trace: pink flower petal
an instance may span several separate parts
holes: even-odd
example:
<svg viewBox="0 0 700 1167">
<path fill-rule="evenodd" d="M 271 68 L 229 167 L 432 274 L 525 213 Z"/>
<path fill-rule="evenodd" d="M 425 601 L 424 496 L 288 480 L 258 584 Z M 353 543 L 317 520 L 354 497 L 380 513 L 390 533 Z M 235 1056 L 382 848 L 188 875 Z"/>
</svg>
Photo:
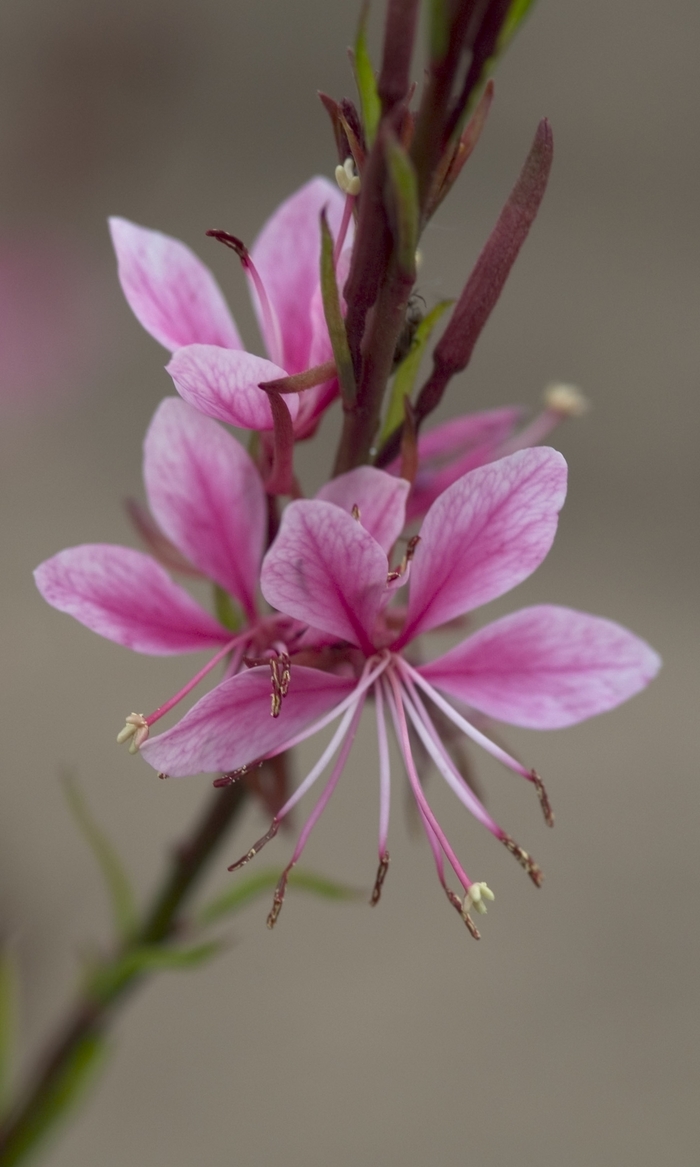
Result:
<svg viewBox="0 0 700 1167">
<path fill-rule="evenodd" d="M 332 233 L 337 235 L 342 217 L 344 198 L 337 187 L 321 177 L 315 177 L 284 202 L 267 222 L 251 249 L 251 254 L 279 322 L 283 347 L 282 362 L 291 375 L 309 367 L 313 332 L 311 316 L 312 298 L 319 282 L 320 240 L 320 212 L 325 206 Z M 264 319 L 251 281 L 252 296 L 268 351 L 274 354 L 274 338 L 267 335 Z"/>
<path fill-rule="evenodd" d="M 649 645 L 615 622 L 558 606 L 544 605 L 520 610 L 485 627 L 440 658 L 418 669 L 429 681 L 451 695 L 490 716 L 512 724 L 539 729 L 551 729 L 571 725 L 617 706 L 641 690 L 656 674 L 662 661 Z"/>
<path fill-rule="evenodd" d="M 228 591 L 241 603 L 250 620 L 255 618 L 255 596 L 266 526 L 266 502 L 261 478 L 252 460 L 240 444 L 214 421 L 206 417 L 178 398 L 166 398 L 158 408 L 146 436 L 144 447 L 144 476 L 151 510 L 162 530 L 193 564 Z"/>
<path fill-rule="evenodd" d="M 37 586 L 45 600 L 54 607 L 73 616 L 90 629 L 119 644 L 147 654 L 167 655 L 221 646 L 231 635 L 210 616 L 147 554 L 128 548 L 103 544 L 90 544 L 67 549 L 41 564 L 34 573 Z"/>
<path fill-rule="evenodd" d="M 245 429 L 269 430 L 274 427 L 268 394 L 257 386 L 262 382 L 286 377 L 287 373 L 277 365 L 247 352 L 196 344 L 177 350 L 167 367 L 177 390 L 188 403 L 205 415 Z M 293 419 L 299 406 L 294 395 L 288 395 L 286 401 Z"/>
<path fill-rule="evenodd" d="M 121 218 L 113 217 L 108 220 L 117 257 L 119 277 L 124 294 L 137 319 L 152 336 L 171 351 L 189 344 L 213 344 L 237 350 L 243 347 L 236 327 L 214 276 L 185 244 L 160 232 L 144 228 Z"/>
<path fill-rule="evenodd" d="M 341 639 L 359 645 L 368 653 L 372 651 L 372 634 L 385 589 L 388 569 L 387 556 L 373 537 L 351 516 L 332 503 L 318 500 L 304 500 L 291 503 L 284 512 L 279 533 L 264 560 L 261 575 L 261 589 L 266 600 L 277 609 Z"/>
<path fill-rule="evenodd" d="M 320 489 L 315 497 L 335 504 L 350 514 L 355 505 L 359 508 L 361 526 L 370 533 L 388 555 L 404 527 L 406 504 L 410 483 L 370 466 L 361 466 L 331 480 Z"/>
<path fill-rule="evenodd" d="M 422 527 L 420 541 L 413 561 L 407 623 L 398 643 L 404 644 L 418 633 L 428 630 L 500 596 L 528 577 L 545 557 L 552 544 L 556 530 L 558 513 L 566 496 L 566 464 L 560 453 L 546 447 L 520 451 L 506 458 L 471 471 L 445 491 L 430 508 Z"/>
<path fill-rule="evenodd" d="M 315 669 L 292 665 L 290 686 L 278 718 L 272 718 L 270 709 L 271 681 L 269 667 L 257 667 L 224 681 L 198 701 L 177 725 L 145 743 L 140 751 L 154 768 L 171 776 L 178 777 L 204 772 L 230 771 L 249 764 L 278 749 L 314 720 L 330 710 L 350 692 L 356 683 L 355 678 L 342 678 Z"/>
</svg>

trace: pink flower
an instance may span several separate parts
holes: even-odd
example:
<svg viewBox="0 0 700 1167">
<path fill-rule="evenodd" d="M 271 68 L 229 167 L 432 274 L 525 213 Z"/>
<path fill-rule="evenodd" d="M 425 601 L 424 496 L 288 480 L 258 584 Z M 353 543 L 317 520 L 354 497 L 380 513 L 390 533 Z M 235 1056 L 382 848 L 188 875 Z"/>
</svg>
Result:
<svg viewBox="0 0 700 1167">
<path fill-rule="evenodd" d="M 256 599 L 260 566 L 265 544 L 267 515 L 265 495 L 260 476 L 248 454 L 228 432 L 176 397 L 163 400 L 151 422 L 144 444 L 144 477 L 149 506 L 162 532 L 186 560 L 233 597 L 243 613 L 243 627 L 234 634 L 200 607 L 181 586 L 175 584 L 154 557 L 129 548 L 103 544 L 87 544 L 62 551 L 36 568 L 35 579 L 40 592 L 49 603 L 110 640 L 145 654 L 165 655 L 216 648 L 216 655 L 178 694 L 148 717 L 133 713 L 119 739 L 130 740 L 133 751 L 147 738 L 150 726 L 189 692 L 219 661 L 230 655 L 229 672 L 236 672 L 246 651 L 260 657 L 282 636 L 289 642 L 292 622 L 287 616 L 259 616 Z"/>
<path fill-rule="evenodd" d="M 486 626 L 431 663 L 415 667 L 405 652 L 414 639 L 506 593 L 532 573 L 551 547 L 566 488 L 566 463 L 554 449 L 540 448 L 521 451 L 464 475 L 433 503 L 424 521 L 417 547 L 410 543 L 403 562 L 391 571 L 388 555 L 404 524 L 407 483 L 363 466 L 327 484 L 325 498 L 292 502 L 285 511 L 278 536 L 264 559 L 261 578 L 262 593 L 276 609 L 320 632 L 316 647 L 292 657 L 291 682 L 278 719 L 269 717 L 269 671 L 258 667 L 223 681 L 169 730 L 144 745 L 143 753 L 151 765 L 174 776 L 219 769 L 229 771 L 232 780 L 255 762 L 289 748 L 340 718 L 336 732 L 315 766 L 274 818 L 270 829 L 239 863 L 250 860 L 338 754 L 324 791 L 306 823 L 276 891 L 270 926 L 279 914 L 288 875 L 339 780 L 368 695 L 374 696 L 379 750 L 379 868 L 372 901 L 377 902 L 388 865 L 390 782 L 386 714 L 393 725 L 443 889 L 475 935 L 470 911 L 483 911 L 492 892 L 469 878 L 426 799 L 412 758 L 410 731 L 415 733 L 462 804 L 512 852 L 538 886 L 542 873 L 528 854 L 496 823 L 461 776 L 435 730 L 426 701 L 433 703 L 465 734 L 535 786 L 548 822 L 552 816 L 541 780 L 478 730 L 444 695 L 485 715 L 516 725 L 540 729 L 565 727 L 617 706 L 645 686 L 658 670 L 660 660 L 649 646 L 616 623 L 550 604 L 524 609 Z M 461 899 L 448 886 L 443 866 L 446 857 L 465 893 Z M 401 610 L 390 603 L 411 574 L 407 607 Z"/>
<path fill-rule="evenodd" d="M 239 427 L 264 431 L 274 428 L 269 396 L 259 388 L 260 382 L 280 379 L 333 359 L 319 292 L 320 214 L 325 206 L 333 235 L 339 235 L 345 202 L 337 187 L 320 177 L 314 178 L 282 204 L 266 224 L 244 261 L 256 313 L 269 359 L 245 351 L 236 326 L 212 273 L 182 242 L 119 218 L 109 219 L 123 293 L 137 318 L 150 334 L 174 354 L 167 367 L 180 396 L 204 414 Z M 300 395 L 288 395 L 285 400 L 293 419 L 297 437 L 309 437 L 314 431 L 321 413 L 337 393 L 336 378 Z"/>
</svg>

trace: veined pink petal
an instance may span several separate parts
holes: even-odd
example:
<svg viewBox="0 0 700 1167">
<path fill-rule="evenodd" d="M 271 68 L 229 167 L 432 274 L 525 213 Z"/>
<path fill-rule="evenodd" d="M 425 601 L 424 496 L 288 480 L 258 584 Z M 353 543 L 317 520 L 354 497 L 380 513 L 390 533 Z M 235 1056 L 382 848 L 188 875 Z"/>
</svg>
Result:
<svg viewBox="0 0 700 1167">
<path fill-rule="evenodd" d="M 205 345 L 196 344 L 177 350 L 167 367 L 178 392 L 189 404 L 207 416 L 246 429 L 269 430 L 273 428 L 273 418 L 267 393 L 258 387 L 261 382 L 278 379 L 288 375 L 285 370 L 265 359 L 246 352 Z M 293 419 L 299 407 L 295 395 L 288 395 L 286 402 Z"/>
<path fill-rule="evenodd" d="M 119 644 L 147 654 L 167 655 L 219 646 L 230 639 L 230 633 L 208 614 L 179 586 L 174 583 L 160 565 L 147 554 L 128 548 L 104 544 L 89 544 L 67 549 L 41 564 L 34 573 L 38 589 L 50 605 L 71 615 L 92 630 Z"/>
<path fill-rule="evenodd" d="M 216 422 L 204 416 L 179 398 L 166 398 L 158 408 L 146 436 L 144 447 L 144 476 L 151 510 L 162 530 L 193 564 L 228 591 L 240 602 L 250 619 L 255 618 L 255 593 L 265 534 L 266 518 L 265 493 L 259 473 L 243 447 Z"/>
<path fill-rule="evenodd" d="M 370 533 L 388 555 L 404 527 L 407 495 L 410 489 L 410 483 L 371 466 L 361 466 L 331 480 L 320 489 L 315 497 L 335 504 L 350 514 L 354 506 L 359 508 L 361 525 Z"/>
<path fill-rule="evenodd" d="M 212 344 L 234 349 L 243 347 L 235 324 L 214 276 L 189 248 L 179 241 L 162 233 L 139 226 L 122 218 L 113 217 L 108 220 L 117 257 L 119 278 L 126 299 L 140 323 L 157 340 L 171 351 L 189 344 Z"/>
<path fill-rule="evenodd" d="M 372 651 L 372 634 L 385 589 L 388 566 L 387 556 L 373 537 L 349 514 L 330 502 L 318 500 L 302 500 L 291 503 L 284 512 L 279 533 L 263 561 L 261 576 L 261 589 L 266 600 L 277 609 L 339 638 L 358 645 L 368 653 Z"/>
<path fill-rule="evenodd" d="M 426 679 L 451 695 L 490 716 L 512 724 L 539 729 L 551 729 L 571 725 L 617 706 L 643 688 L 656 674 L 662 661 L 648 644 L 614 622 L 563 607 L 546 605 L 522 609 L 485 627 L 441 657 L 418 670 Z"/>
<path fill-rule="evenodd" d="M 279 321 L 283 348 L 283 362 L 290 375 L 308 368 L 313 333 L 311 317 L 311 301 L 319 282 L 320 230 L 319 218 L 322 209 L 326 207 L 329 225 L 335 237 L 339 229 L 344 205 L 344 197 L 336 186 L 319 176 L 307 183 L 281 205 L 267 222 L 251 249 L 251 255 Z M 266 325 L 251 281 L 251 292 L 261 330 L 269 352 L 274 353 L 274 338 L 266 335 Z"/>
<path fill-rule="evenodd" d="M 311 668 L 292 665 L 290 688 L 283 700 L 279 717 L 273 718 L 270 711 L 271 680 L 269 667 L 258 667 L 227 679 L 198 701 L 173 728 L 150 740 L 141 747 L 141 753 L 154 768 L 176 777 L 217 770 L 230 771 L 251 763 L 280 748 L 312 721 L 337 705 L 356 685 L 355 678 L 343 678 Z"/>
<path fill-rule="evenodd" d="M 413 559 L 407 622 L 396 647 L 406 644 L 412 637 L 475 608 L 507 592 L 531 574 L 548 553 L 554 538 L 558 515 L 566 494 L 566 463 L 560 453 L 545 447 L 520 451 L 508 457 L 471 471 L 445 491 L 430 508 L 421 530 L 421 539 Z"/>
</svg>

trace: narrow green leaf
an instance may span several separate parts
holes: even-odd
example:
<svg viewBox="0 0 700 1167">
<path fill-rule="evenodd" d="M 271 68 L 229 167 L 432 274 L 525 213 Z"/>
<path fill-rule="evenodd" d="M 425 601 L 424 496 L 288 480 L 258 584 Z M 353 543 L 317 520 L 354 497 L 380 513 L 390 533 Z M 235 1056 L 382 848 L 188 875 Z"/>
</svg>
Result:
<svg viewBox="0 0 700 1167">
<path fill-rule="evenodd" d="M 223 917 L 237 912 L 260 895 L 270 893 L 279 882 L 280 872 L 278 868 L 266 868 L 231 887 L 204 907 L 198 914 L 197 921 L 200 925 L 208 925 Z M 289 877 L 288 886 L 332 900 L 348 900 L 360 898 L 364 893 L 316 874 L 302 870 L 293 870 Z"/>
<path fill-rule="evenodd" d="M 107 887 L 116 928 L 121 936 L 128 936 L 135 925 L 137 914 L 135 899 L 125 868 L 107 836 L 91 815 L 86 802 L 73 776 L 65 774 L 62 779 L 68 805 L 78 827 L 93 853 L 102 872 Z"/>
<path fill-rule="evenodd" d="M 500 33 L 498 41 L 497 57 L 503 52 L 513 38 L 519 27 L 528 14 L 535 0 L 512 0 L 511 4 Z"/>
<path fill-rule="evenodd" d="M 185 949 L 172 948 L 167 946 L 153 945 L 136 947 L 127 951 L 112 963 L 105 965 L 91 975 L 87 990 L 104 1003 L 109 1001 L 134 978 L 151 972 L 188 970 L 196 967 L 220 953 L 222 946 L 220 941 L 212 941 Z"/>
<path fill-rule="evenodd" d="M 218 584 L 214 584 L 213 588 L 215 612 L 217 618 L 222 625 L 233 633 L 238 632 L 242 625 L 242 617 L 237 605 L 227 591 Z"/>
<path fill-rule="evenodd" d="M 445 300 L 438 303 L 418 324 L 407 355 L 397 369 L 393 382 L 389 404 L 383 424 L 379 442 L 379 448 L 404 421 L 404 399 L 411 396 L 422 358 L 433 330 L 440 318 L 453 301 Z"/>
<path fill-rule="evenodd" d="M 18 1024 L 18 976 L 13 952 L 8 946 L 0 950 L 0 1115 L 10 1096 L 11 1082 L 14 1065 Z"/>
<path fill-rule="evenodd" d="M 446 54 L 449 42 L 450 24 L 450 14 L 447 0 L 430 0 L 429 9 L 429 45 L 431 61 L 436 62 L 442 60 Z"/>
<path fill-rule="evenodd" d="M 393 135 L 387 135 L 386 160 L 392 198 L 393 222 L 396 244 L 396 254 L 399 265 L 403 273 L 410 278 L 415 278 L 415 257 L 418 240 L 419 220 L 419 208 L 416 173 L 408 154 Z"/>
<path fill-rule="evenodd" d="M 369 54 L 366 32 L 369 4 L 365 3 L 362 10 L 354 50 L 354 62 L 355 78 L 360 99 L 363 125 L 367 146 L 371 146 L 375 138 L 381 114 L 381 104 L 378 94 L 376 77 Z"/>
<path fill-rule="evenodd" d="M 71 1110 L 81 1101 L 86 1090 L 101 1069 L 110 1050 L 110 1046 L 102 1034 L 87 1034 L 66 1058 L 61 1074 L 51 1082 L 51 1086 L 42 1090 L 24 1120 L 15 1131 L 12 1140 L 3 1149 L 3 1167 L 11 1167 L 24 1161 L 35 1152 L 39 1143 L 46 1137 L 57 1122 L 66 1118 Z"/>
<path fill-rule="evenodd" d="M 320 280 L 324 311 L 344 404 L 350 409 L 354 404 L 356 397 L 356 385 L 354 371 L 343 318 L 341 311 L 334 262 L 334 244 L 324 208 L 320 215 L 321 232 Z"/>
</svg>

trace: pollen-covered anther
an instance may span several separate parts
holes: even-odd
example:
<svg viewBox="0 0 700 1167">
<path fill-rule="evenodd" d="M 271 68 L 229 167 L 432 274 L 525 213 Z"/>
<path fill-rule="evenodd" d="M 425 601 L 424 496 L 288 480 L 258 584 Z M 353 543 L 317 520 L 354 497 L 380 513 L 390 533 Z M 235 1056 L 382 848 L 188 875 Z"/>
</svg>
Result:
<svg viewBox="0 0 700 1167">
<path fill-rule="evenodd" d="M 471 917 L 465 909 L 464 901 L 457 896 L 450 888 L 445 887 L 446 894 L 449 901 L 459 914 L 464 922 L 473 938 L 479 940 L 481 935 Z"/>
<path fill-rule="evenodd" d="M 462 910 L 463 914 L 468 915 L 471 910 L 483 915 L 487 913 L 486 902 L 493 902 L 495 898 L 494 894 L 485 882 L 478 882 L 472 884 L 464 897 Z"/>
<path fill-rule="evenodd" d="M 117 743 L 122 744 L 129 740 L 129 753 L 136 754 L 149 735 L 149 727 L 148 723 L 143 715 L 132 712 L 126 719 L 126 723 L 124 727 L 117 736 Z"/>
<path fill-rule="evenodd" d="M 542 885 L 544 878 L 544 874 L 539 866 L 525 850 L 521 847 L 508 835 L 504 834 L 501 839 L 506 848 L 517 860 L 538 888 Z"/>
<path fill-rule="evenodd" d="M 373 889 L 370 901 L 370 906 L 376 906 L 380 899 L 383 885 L 390 865 L 390 857 L 389 853 L 385 851 L 381 856 Z"/>
<path fill-rule="evenodd" d="M 269 841 L 275 837 L 279 829 L 280 821 L 274 818 L 269 829 L 250 849 L 243 857 L 228 867 L 228 871 L 234 871 L 244 866 L 256 856 Z"/>
<path fill-rule="evenodd" d="M 283 905 L 286 890 L 288 875 L 286 870 L 282 875 L 275 889 L 273 900 L 273 904 L 267 919 L 267 928 L 272 929 L 275 925 Z"/>
<path fill-rule="evenodd" d="M 414 556 L 416 547 L 420 541 L 420 536 L 416 535 L 411 538 L 408 542 L 406 552 L 398 568 L 394 569 L 387 574 L 387 583 L 391 583 L 402 577 L 406 572 L 409 564 L 412 560 Z"/>
<path fill-rule="evenodd" d="M 281 711 L 282 699 L 287 695 L 291 678 L 291 662 L 287 653 L 282 653 L 270 660 L 270 667 L 272 688 L 271 701 L 271 714 L 273 718 L 277 718 Z"/>
<path fill-rule="evenodd" d="M 343 193 L 355 197 L 359 194 L 361 187 L 361 181 L 359 176 L 356 172 L 353 157 L 348 157 L 343 164 L 336 166 L 335 171 L 336 182 Z"/>
<path fill-rule="evenodd" d="M 581 417 L 590 409 L 590 403 L 583 393 L 575 386 L 561 383 L 556 383 L 547 387 L 543 396 L 547 407 L 565 417 Z"/>
<path fill-rule="evenodd" d="M 356 504 L 354 504 L 351 511 L 352 518 L 359 523 L 361 520 L 361 512 L 359 506 Z"/>
<path fill-rule="evenodd" d="M 554 815 L 546 789 L 542 780 L 534 769 L 531 773 L 532 780 L 535 786 L 546 824 L 551 828 L 554 824 Z"/>
</svg>

